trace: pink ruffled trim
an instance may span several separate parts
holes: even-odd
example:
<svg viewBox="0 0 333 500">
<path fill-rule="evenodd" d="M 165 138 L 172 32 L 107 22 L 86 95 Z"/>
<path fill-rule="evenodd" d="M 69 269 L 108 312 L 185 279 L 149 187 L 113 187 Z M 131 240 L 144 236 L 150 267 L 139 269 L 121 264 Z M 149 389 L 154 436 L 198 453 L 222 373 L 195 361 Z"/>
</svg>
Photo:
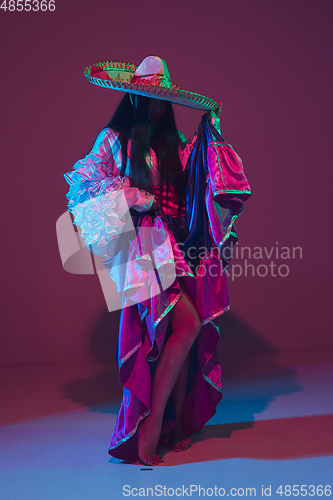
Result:
<svg viewBox="0 0 333 500">
<path fill-rule="evenodd" d="M 229 143 L 221 143 L 217 141 L 212 141 L 208 143 L 207 156 L 207 160 L 210 178 L 212 186 L 213 196 L 226 194 L 230 199 L 230 194 L 250 195 L 251 193 L 250 187 L 247 179 L 244 173 L 242 160 Z"/>
</svg>

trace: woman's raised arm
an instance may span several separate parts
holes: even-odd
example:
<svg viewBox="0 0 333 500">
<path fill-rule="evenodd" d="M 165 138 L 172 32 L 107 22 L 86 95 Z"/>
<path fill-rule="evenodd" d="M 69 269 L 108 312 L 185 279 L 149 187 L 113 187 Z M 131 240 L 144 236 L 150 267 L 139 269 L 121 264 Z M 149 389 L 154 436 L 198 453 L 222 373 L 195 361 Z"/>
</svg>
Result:
<svg viewBox="0 0 333 500">
<path fill-rule="evenodd" d="M 120 235 L 129 217 L 129 208 L 134 207 L 139 203 L 138 208 L 144 206 L 145 210 L 149 209 L 153 202 L 153 196 L 151 200 L 142 192 L 135 188 L 130 187 L 128 178 L 120 175 L 121 157 L 121 148 L 117 133 L 107 127 L 100 132 L 90 153 L 83 159 L 76 162 L 72 171 L 63 175 L 70 187 L 66 196 L 68 200 L 68 209 L 74 216 L 73 224 L 81 227 L 81 236 L 92 252 L 103 257 L 109 257 L 108 246 L 112 239 Z"/>
</svg>

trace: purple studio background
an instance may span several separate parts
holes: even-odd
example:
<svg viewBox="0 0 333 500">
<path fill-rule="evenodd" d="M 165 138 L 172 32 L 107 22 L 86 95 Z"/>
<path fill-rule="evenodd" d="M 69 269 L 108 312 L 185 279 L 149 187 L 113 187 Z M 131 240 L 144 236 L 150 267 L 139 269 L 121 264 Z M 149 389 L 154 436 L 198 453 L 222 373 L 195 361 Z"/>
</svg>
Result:
<svg viewBox="0 0 333 500">
<path fill-rule="evenodd" d="M 231 309 L 221 320 L 222 345 L 225 351 L 282 351 L 328 349 L 333 348 L 331 315 L 329 311 L 332 277 L 332 231 L 330 199 L 333 182 L 331 161 L 332 69 L 332 2 L 321 0 L 241 0 L 160 2 L 57 0 L 55 12 L 0 12 L 2 87 L 1 100 L 2 120 L 1 133 L 2 197 L 2 331 L 0 365 L 9 365 L 114 360 L 113 345 L 117 340 L 119 312 L 108 313 L 97 275 L 71 275 L 62 268 L 56 237 L 56 221 L 66 210 L 67 185 L 62 175 L 88 153 L 99 130 L 105 126 L 123 94 L 91 85 L 83 76 L 84 66 L 107 59 L 139 63 L 148 55 L 158 55 L 166 61 L 173 81 L 183 88 L 224 102 L 221 118 L 222 134 L 242 158 L 253 193 L 236 225 L 239 238 L 238 276 L 228 280 Z M 187 137 L 192 137 L 203 113 L 174 105 L 178 125 Z M 273 261 L 275 275 L 280 265 L 288 266 L 287 276 L 258 276 L 258 265 L 268 266 Z M 282 247 L 302 247 L 294 259 L 281 259 Z M 254 247 L 265 248 L 262 259 L 253 259 Z M 249 267 L 245 277 L 245 260 L 254 266 L 255 277 Z M 240 247 L 250 247 L 252 258 L 246 251 L 241 258 Z"/>
</svg>

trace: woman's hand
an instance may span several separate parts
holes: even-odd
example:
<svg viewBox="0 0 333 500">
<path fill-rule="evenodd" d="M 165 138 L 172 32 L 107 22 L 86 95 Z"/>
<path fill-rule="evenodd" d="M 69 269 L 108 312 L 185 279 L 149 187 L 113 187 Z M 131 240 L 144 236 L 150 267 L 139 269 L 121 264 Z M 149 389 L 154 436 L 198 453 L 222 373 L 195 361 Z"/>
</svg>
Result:
<svg viewBox="0 0 333 500">
<path fill-rule="evenodd" d="M 130 182 L 128 177 L 124 176 L 122 180 L 122 190 L 127 202 L 129 208 L 133 205 L 137 203 L 139 196 L 139 191 L 137 188 L 133 187 L 130 186 Z"/>
<path fill-rule="evenodd" d="M 129 179 L 125 176 L 122 183 L 122 190 L 126 200 L 126 204 L 128 205 L 127 209 L 132 207 L 136 210 L 140 212 L 154 210 L 156 210 L 159 206 L 155 199 L 153 195 L 143 190 L 139 190 L 139 189 L 135 187 L 131 187 L 130 184 Z M 151 201 L 153 197 L 153 202 L 151 206 L 149 206 Z"/>
<path fill-rule="evenodd" d="M 122 184 L 121 195 L 117 199 L 117 207 L 116 212 L 120 219 L 124 218 L 123 217 L 133 205 L 137 202 L 139 195 L 139 191 L 137 188 L 131 187 L 128 177 L 124 176 L 122 179 Z"/>
<path fill-rule="evenodd" d="M 221 134 L 220 123 L 219 115 L 220 115 L 222 108 L 222 99 L 219 103 L 218 107 L 215 110 L 211 110 L 209 114 L 208 112 L 207 115 L 208 119 L 210 122 L 215 128 L 219 134 Z"/>
<path fill-rule="evenodd" d="M 139 196 L 138 189 L 136 188 L 123 185 L 123 192 L 126 198 L 127 203 L 129 208 L 136 204 L 138 200 Z"/>
<path fill-rule="evenodd" d="M 159 207 L 160 209 L 160 207 L 156 200 L 154 200 L 152 205 L 149 210 L 157 210 Z"/>
<path fill-rule="evenodd" d="M 217 118 L 218 118 L 221 112 L 222 108 L 223 101 L 221 100 L 220 99 L 218 106 L 219 107 L 214 110 L 210 110 L 210 118 L 216 119 Z"/>
</svg>

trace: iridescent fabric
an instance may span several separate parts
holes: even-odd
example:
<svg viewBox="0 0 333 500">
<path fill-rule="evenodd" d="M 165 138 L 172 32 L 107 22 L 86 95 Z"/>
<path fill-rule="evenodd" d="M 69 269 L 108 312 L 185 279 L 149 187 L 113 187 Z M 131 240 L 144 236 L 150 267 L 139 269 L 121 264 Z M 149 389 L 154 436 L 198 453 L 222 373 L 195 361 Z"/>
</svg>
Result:
<svg viewBox="0 0 333 500">
<path fill-rule="evenodd" d="M 198 312 L 202 326 L 200 333 L 190 352 L 190 368 L 182 418 L 183 430 L 190 435 L 200 430 L 215 413 L 217 404 L 222 398 L 221 368 L 216 350 L 219 338 L 218 317 L 230 308 L 224 271 L 230 263 L 222 251 L 237 239 L 233 221 L 243 210 L 243 201 L 251 194 L 239 157 L 204 116 L 197 138 L 179 150 L 187 181 L 186 216 L 175 217 L 174 195 L 168 209 L 147 210 L 153 201 L 153 196 L 140 191 L 138 204 L 125 209 L 121 189 L 126 179 L 120 177 L 121 156 L 118 135 L 109 129 L 102 131 L 89 155 L 74 166 L 74 171 L 64 175 L 70 185 L 68 209 L 75 215 L 74 223 L 82 226 L 81 234 L 90 250 L 106 257 L 104 263 L 109 269 L 111 278 L 115 281 L 123 302 L 119 332 L 118 353 L 119 379 L 123 386 L 123 399 L 111 439 L 109 454 L 121 459 L 137 460 L 137 429 L 140 422 L 149 412 L 151 387 L 158 358 L 168 337 L 173 334 L 168 314 L 181 297 L 180 280 L 184 280 Z M 169 399 L 165 412 L 160 443 L 165 446 L 168 434 L 175 422 L 173 407 Z M 152 150 L 147 161 L 154 173 L 155 183 L 158 178 L 156 158 Z"/>
</svg>

